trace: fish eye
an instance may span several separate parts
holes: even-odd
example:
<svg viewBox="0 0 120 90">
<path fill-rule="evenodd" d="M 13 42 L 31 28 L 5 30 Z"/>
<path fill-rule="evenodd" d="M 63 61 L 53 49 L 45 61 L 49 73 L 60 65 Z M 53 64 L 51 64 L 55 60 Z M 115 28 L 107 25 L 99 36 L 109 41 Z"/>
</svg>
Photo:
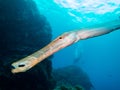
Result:
<svg viewBox="0 0 120 90">
<path fill-rule="evenodd" d="M 62 37 L 59 37 L 59 39 L 62 39 Z"/>
</svg>

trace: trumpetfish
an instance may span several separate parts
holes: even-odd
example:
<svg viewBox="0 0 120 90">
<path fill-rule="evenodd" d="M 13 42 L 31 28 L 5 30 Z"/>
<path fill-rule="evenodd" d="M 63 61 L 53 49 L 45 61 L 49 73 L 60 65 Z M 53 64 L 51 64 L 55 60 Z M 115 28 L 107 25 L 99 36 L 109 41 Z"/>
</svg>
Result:
<svg viewBox="0 0 120 90">
<path fill-rule="evenodd" d="M 59 36 L 54 40 L 51 42 L 46 46 L 34 53 L 22 59 L 12 63 L 12 67 L 13 67 L 11 71 L 12 73 L 16 73 L 25 72 L 33 67 L 42 61 L 46 59 L 44 58 L 46 58 L 58 51 L 62 49 L 79 41 L 82 40 L 98 36 L 104 35 L 116 30 L 119 30 L 120 28 L 120 21 L 114 21 L 111 23 L 112 22 L 106 24 L 110 26 L 106 26 L 102 25 L 102 27 L 100 26 L 101 27 L 91 28 L 87 28 L 80 30 L 82 29 L 78 30 L 75 30 L 63 33 L 63 34 Z"/>
</svg>

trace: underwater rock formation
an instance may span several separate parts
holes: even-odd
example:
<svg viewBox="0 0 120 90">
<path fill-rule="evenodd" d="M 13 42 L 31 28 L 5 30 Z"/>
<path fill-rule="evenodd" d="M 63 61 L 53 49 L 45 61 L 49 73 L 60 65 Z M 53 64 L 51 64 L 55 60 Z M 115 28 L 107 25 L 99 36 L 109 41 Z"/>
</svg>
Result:
<svg viewBox="0 0 120 90">
<path fill-rule="evenodd" d="M 53 90 L 83 90 L 85 89 L 79 86 L 71 87 L 73 86 L 66 86 L 62 85 L 64 86 L 59 86 Z"/>
<path fill-rule="evenodd" d="M 40 49 L 49 43 L 51 40 L 52 34 L 51 36 L 52 31 L 50 26 L 46 19 L 43 15 L 40 15 L 40 13 L 37 8 L 35 4 L 32 0 L 0 0 L 0 90 L 53 90 L 55 83 L 51 75 L 52 67 L 50 59 L 52 59 L 50 57 L 30 70 L 24 73 L 16 74 L 12 74 L 10 70 L 11 70 L 11 63 L 16 61 Z"/>
<path fill-rule="evenodd" d="M 90 89 L 94 87 L 93 86 L 89 78 L 85 72 L 79 67 L 74 65 L 70 65 L 72 66 L 69 66 L 61 68 L 54 70 L 53 71 L 53 75 L 55 79 L 57 82 L 57 86 L 60 87 L 58 86 L 62 87 L 60 86 L 73 87 L 79 86 L 83 87 L 83 90 L 92 90 Z M 63 90 L 61 89 L 54 89 L 57 90 Z M 68 90 L 67 88 L 66 90 Z M 72 90 L 74 90 L 73 88 Z"/>
</svg>

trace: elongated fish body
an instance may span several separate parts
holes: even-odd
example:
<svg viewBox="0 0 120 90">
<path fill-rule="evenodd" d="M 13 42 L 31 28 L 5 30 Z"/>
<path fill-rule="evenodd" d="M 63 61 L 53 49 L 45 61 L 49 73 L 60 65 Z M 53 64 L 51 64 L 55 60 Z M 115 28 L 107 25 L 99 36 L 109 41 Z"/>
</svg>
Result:
<svg viewBox="0 0 120 90">
<path fill-rule="evenodd" d="M 68 46 L 73 43 L 77 40 L 76 36 L 76 32 L 70 31 L 72 32 L 67 32 L 60 36 L 54 40 L 49 44 L 40 50 L 36 52 L 31 55 L 28 56 L 24 58 L 19 61 L 13 63 L 12 65 L 14 68 L 12 71 L 13 73 L 24 72 L 28 70 L 40 62 L 54 53 L 67 46 Z"/>
<path fill-rule="evenodd" d="M 120 22 L 116 24 L 108 27 L 101 27 L 86 29 L 88 28 L 81 30 L 77 30 L 66 32 L 58 37 L 46 46 L 38 51 L 20 60 L 16 62 L 12 63 L 12 65 L 14 68 L 12 69 L 12 73 L 14 73 L 25 72 L 33 67 L 37 64 L 44 60 L 51 55 L 60 50 L 63 48 L 64 48 L 72 44 L 81 40 L 82 40 L 94 37 L 99 36 L 110 33 L 110 32 L 120 29 Z"/>
</svg>

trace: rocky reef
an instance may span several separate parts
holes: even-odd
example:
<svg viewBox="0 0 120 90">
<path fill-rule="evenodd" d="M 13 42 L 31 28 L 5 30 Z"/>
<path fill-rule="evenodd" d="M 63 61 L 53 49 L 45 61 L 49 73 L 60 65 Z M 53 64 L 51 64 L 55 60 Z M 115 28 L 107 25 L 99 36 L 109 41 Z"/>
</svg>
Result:
<svg viewBox="0 0 120 90">
<path fill-rule="evenodd" d="M 0 90 L 53 90 L 55 83 L 51 75 L 52 68 L 51 61 L 50 62 L 51 57 L 48 58 L 30 70 L 24 73 L 14 74 L 11 73 L 11 63 L 12 63 L 36 51 L 40 49 L 49 43 L 51 40 L 52 34 L 51 36 L 52 31 L 50 26 L 46 19 L 43 15 L 41 15 L 37 8 L 35 4 L 32 0 L 0 0 Z"/>
<path fill-rule="evenodd" d="M 88 76 L 80 67 L 74 65 L 70 65 L 72 66 L 69 66 L 61 68 L 54 70 L 53 71 L 53 75 L 55 79 L 57 82 L 57 86 L 55 90 L 90 90 L 94 87 L 93 86 Z"/>
</svg>

